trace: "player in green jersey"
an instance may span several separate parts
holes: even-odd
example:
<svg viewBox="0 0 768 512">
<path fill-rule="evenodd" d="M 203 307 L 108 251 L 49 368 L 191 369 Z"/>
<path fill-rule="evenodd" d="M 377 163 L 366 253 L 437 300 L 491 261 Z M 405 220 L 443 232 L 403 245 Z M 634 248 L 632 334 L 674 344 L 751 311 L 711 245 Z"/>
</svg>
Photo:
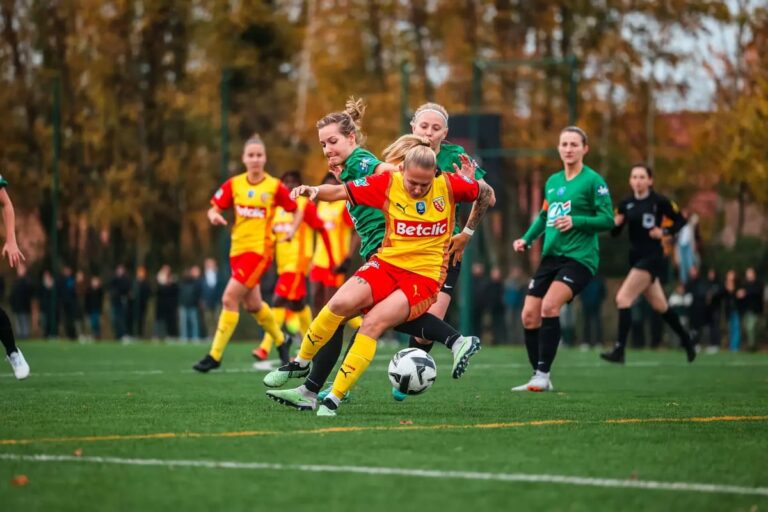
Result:
<svg viewBox="0 0 768 512">
<path fill-rule="evenodd" d="M 513 243 L 514 251 L 523 252 L 540 236 L 545 234 L 540 266 L 530 282 L 522 313 L 526 348 L 534 373 L 528 383 L 515 387 L 512 391 L 551 391 L 550 369 L 555 358 L 561 335 L 559 316 L 561 307 L 572 300 L 589 282 L 597 271 L 599 260 L 598 232 L 611 230 L 614 225 L 612 203 L 608 188 L 602 176 L 584 164 L 583 159 L 589 149 L 585 131 L 571 125 L 560 132 L 558 150 L 565 169 L 551 175 L 545 183 L 543 204 L 539 214 L 523 236 Z"/>
<path fill-rule="evenodd" d="M 2 256 L 7 258 L 12 269 L 21 265 L 25 258 L 17 245 L 15 231 L 15 211 L 10 197 L 6 189 L 8 182 L 0 175 L 0 204 L 6 235 L 6 241 L 2 249 Z M 30 369 L 23 355 L 16 345 L 13 331 L 10 320 L 4 309 L 0 307 L 0 339 L 6 351 L 6 357 L 12 368 L 17 379 L 24 379 L 30 374 Z"/>
</svg>

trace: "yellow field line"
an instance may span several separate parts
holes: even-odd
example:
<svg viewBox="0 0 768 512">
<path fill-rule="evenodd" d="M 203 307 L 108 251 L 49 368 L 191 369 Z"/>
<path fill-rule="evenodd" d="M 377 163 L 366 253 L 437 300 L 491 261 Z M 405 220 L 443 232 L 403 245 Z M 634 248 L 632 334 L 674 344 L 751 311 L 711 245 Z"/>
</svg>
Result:
<svg viewBox="0 0 768 512">
<path fill-rule="evenodd" d="M 768 421 L 768 416 L 715 416 L 711 417 L 667 418 L 623 418 L 602 420 L 597 422 L 570 420 L 542 420 L 519 422 L 476 424 L 444 424 L 422 425 L 369 426 L 329 427 L 302 430 L 282 431 L 263 430 L 226 432 L 171 432 L 140 434 L 89 436 L 57 437 L 22 439 L 0 439 L 0 445 L 25 445 L 43 443 L 66 443 L 73 442 L 82 443 L 110 441 L 198 438 L 223 438 L 323 434 L 380 431 L 417 431 L 471 429 L 502 429 L 522 427 L 556 426 L 574 424 L 631 424 L 654 423 L 699 423 L 724 422 Z"/>
</svg>

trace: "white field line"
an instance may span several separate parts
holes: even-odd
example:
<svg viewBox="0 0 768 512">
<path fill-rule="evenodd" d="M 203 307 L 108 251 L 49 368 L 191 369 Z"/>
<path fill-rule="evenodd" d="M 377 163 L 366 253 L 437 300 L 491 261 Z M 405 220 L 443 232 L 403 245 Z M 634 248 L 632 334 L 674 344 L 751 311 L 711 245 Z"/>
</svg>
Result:
<svg viewBox="0 0 768 512">
<path fill-rule="evenodd" d="M 337 473 L 396 476 L 519 483 L 547 483 L 580 486 L 625 489 L 636 489 L 746 495 L 768 496 L 768 487 L 755 487 L 687 482 L 668 482 L 645 480 L 629 480 L 544 474 L 475 472 L 430 470 L 383 467 L 291 464 L 229 461 L 144 459 L 109 457 L 80 457 L 68 455 L 38 454 L 34 455 L 12 454 L 0 454 L 0 460 L 23 462 L 69 462 L 120 465 L 168 467 L 188 467 L 214 469 L 263 470 L 278 471 L 294 471 L 316 473 Z"/>
</svg>

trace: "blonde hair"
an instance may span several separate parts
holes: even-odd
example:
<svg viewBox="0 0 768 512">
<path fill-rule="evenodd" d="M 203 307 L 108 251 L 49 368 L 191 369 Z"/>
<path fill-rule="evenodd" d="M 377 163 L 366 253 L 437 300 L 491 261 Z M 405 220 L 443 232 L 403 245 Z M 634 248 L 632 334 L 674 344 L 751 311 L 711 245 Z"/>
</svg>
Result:
<svg viewBox="0 0 768 512">
<path fill-rule="evenodd" d="M 326 126 L 333 124 L 337 124 L 342 135 L 347 136 L 353 132 L 355 135 L 355 140 L 358 145 L 362 145 L 365 140 L 365 136 L 362 131 L 361 126 L 361 121 L 364 115 L 366 108 L 364 101 L 359 98 L 355 98 L 351 96 L 346 102 L 344 111 L 331 113 L 325 116 L 316 123 L 316 127 L 318 130 Z"/>
<path fill-rule="evenodd" d="M 436 154 L 432 149 L 427 138 L 411 134 L 407 134 L 400 137 L 383 151 L 382 156 L 386 162 L 396 164 L 403 163 L 404 167 L 408 167 L 415 165 L 424 168 L 436 168 Z"/>
<path fill-rule="evenodd" d="M 265 145 L 262 139 L 258 133 L 253 133 L 246 141 L 244 145 L 245 148 L 249 145 L 253 144 L 257 144 L 262 146 L 265 147 Z"/>
<path fill-rule="evenodd" d="M 417 119 L 422 113 L 427 112 L 433 112 L 438 114 L 444 118 L 444 122 L 446 127 L 448 126 L 448 122 L 449 116 L 447 110 L 442 105 L 435 103 L 428 102 L 418 107 L 413 116 L 411 122 L 415 123 Z"/>
</svg>

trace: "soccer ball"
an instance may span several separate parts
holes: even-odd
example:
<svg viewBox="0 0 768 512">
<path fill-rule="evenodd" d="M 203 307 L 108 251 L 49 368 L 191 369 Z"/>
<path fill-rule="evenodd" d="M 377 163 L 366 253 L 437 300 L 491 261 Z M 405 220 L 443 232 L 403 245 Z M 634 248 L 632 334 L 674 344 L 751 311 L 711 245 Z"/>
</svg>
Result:
<svg viewBox="0 0 768 512">
<path fill-rule="evenodd" d="M 393 387 L 405 394 L 412 395 L 418 395 L 429 389 L 436 379 L 436 366 L 435 362 L 431 356 L 423 350 L 415 348 L 406 348 L 396 353 L 390 362 L 388 369 L 388 373 L 390 381 Z"/>
</svg>

